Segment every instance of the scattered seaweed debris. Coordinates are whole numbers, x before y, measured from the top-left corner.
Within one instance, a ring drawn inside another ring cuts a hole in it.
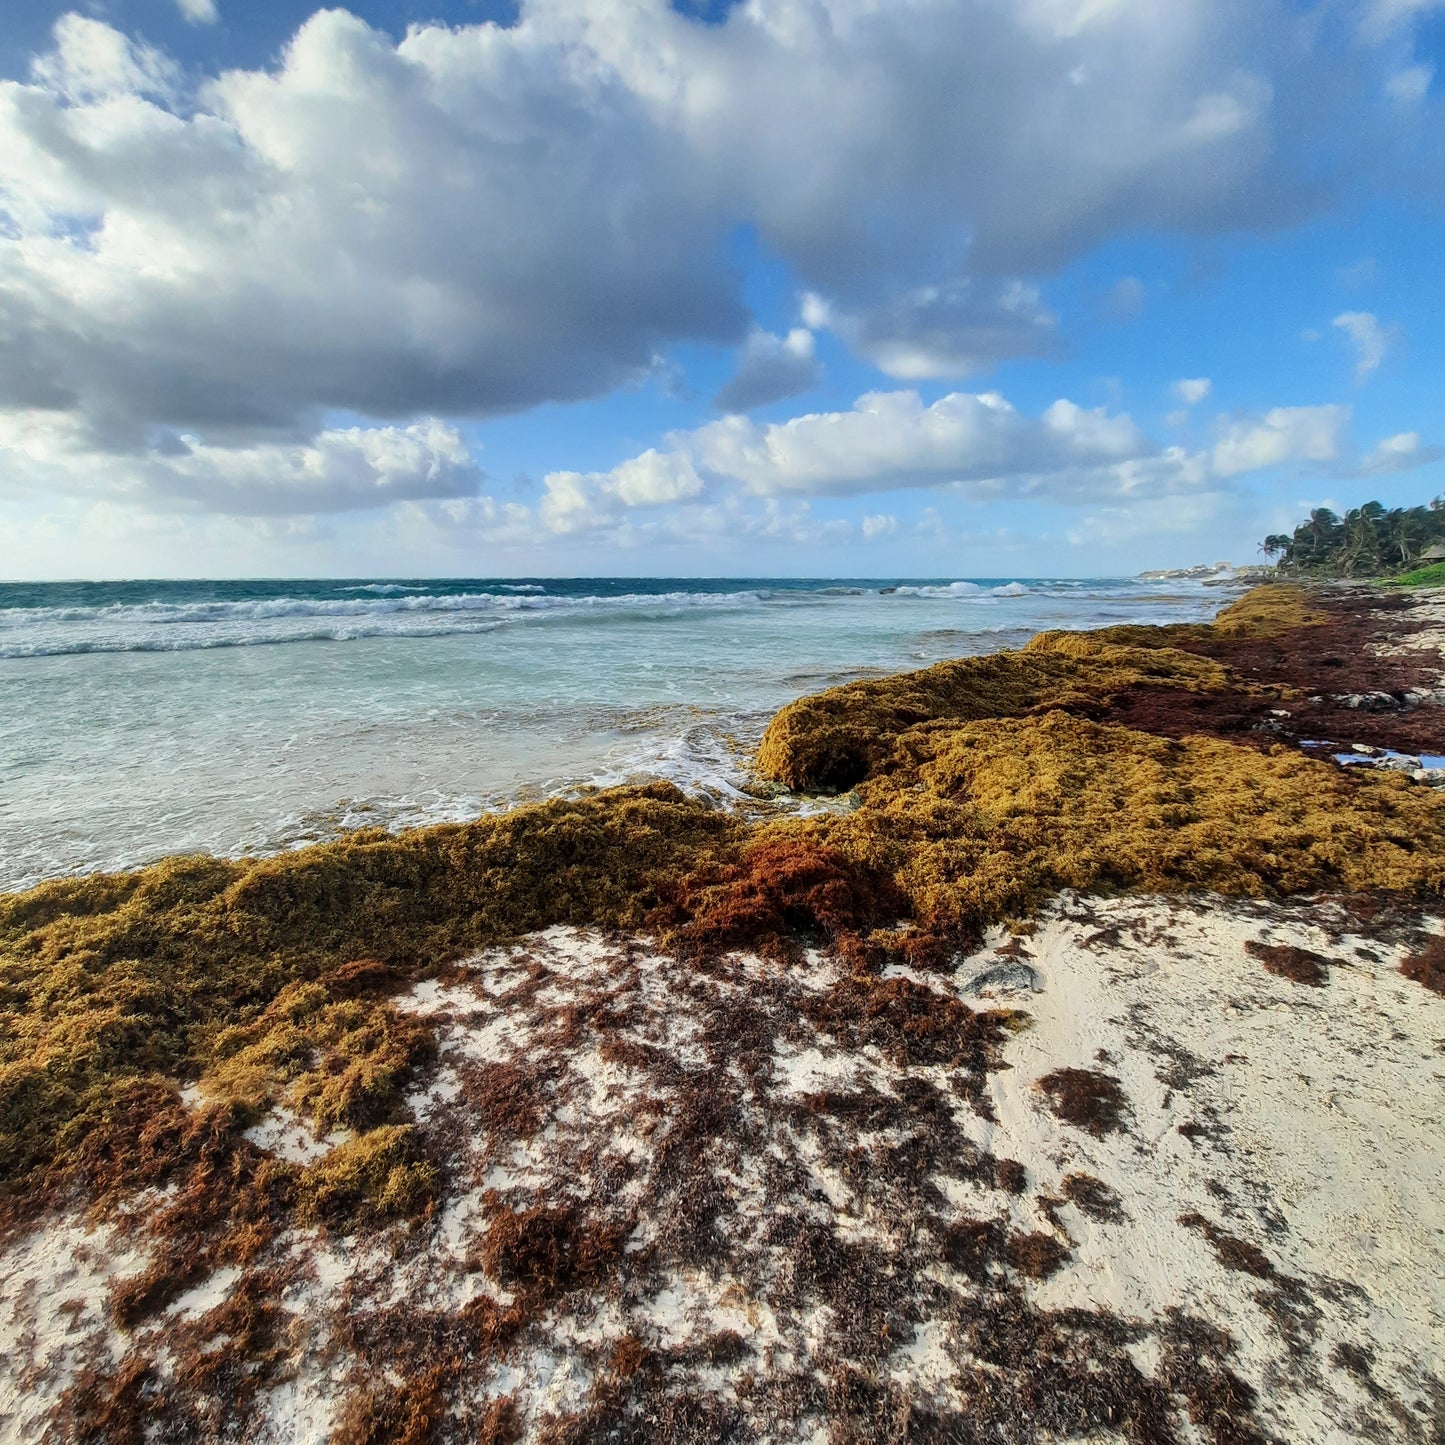
[[[1027,1185],[1027,1172],[1024,1165],[1017,1161],[1009,1159],[997,1159],[994,1165],[994,1176],[997,1187],[1012,1195],[1019,1196],[1025,1192]]]
[[[1075,1205],[1081,1212],[1098,1221],[1111,1223],[1124,1221],[1125,1216],[1120,1196],[1104,1182],[1089,1174],[1080,1172],[1067,1175],[1061,1182],[1061,1189],[1064,1197]]]
[[[1244,946],[1247,953],[1261,961],[1266,971],[1299,984],[1320,987],[1326,985],[1329,970],[1340,962],[1301,947],[1290,945],[1272,945],[1250,939]]]
[[[1445,709],[1436,698],[1440,660],[1434,648],[1410,649],[1409,638],[1422,624],[1400,618],[1401,601],[1358,590],[1306,591],[1290,584],[1257,587],[1208,624],[1122,625],[1085,633],[1040,633],[1021,652],[943,663],[924,671],[836,688],[790,705],[771,724],[759,753],[759,772],[796,790],[826,792],[853,786],[885,762],[891,738],[923,722],[1016,716],[1053,708],[1167,737],[1211,736],[1262,750],[1328,740],[1337,752],[1359,742],[1408,754],[1445,753]],[[1056,672],[1057,655],[1077,659],[1071,671]],[[1202,660],[1213,662],[1222,672],[1199,672]]]
[[[908,916],[909,900],[886,873],[808,836],[763,834],[734,862],[696,870],[680,878],[668,890],[668,904],[652,913],[649,922],[668,930],[675,947],[694,956],[747,947],[771,956],[795,956],[803,943],[830,944],[858,963],[877,961],[867,948],[866,935],[880,924]]]
[[[1272,1279],[1276,1273],[1274,1265],[1258,1247],[1224,1230],[1196,1212],[1190,1212],[1180,1216],[1178,1222],[1185,1227],[1197,1230],[1207,1239],[1220,1262],[1225,1268],[1263,1279]]]
[[[1377,589],[1321,589],[1310,595],[1309,621],[1276,629],[1231,630],[1222,613],[1212,627],[1182,631],[1176,628],[1105,629],[1100,636],[1137,646],[1175,647],[1225,664],[1241,687],[1224,695],[1133,688],[1088,715],[1169,736],[1205,734],[1260,748],[1325,742],[1335,752],[1359,743],[1411,755],[1445,750],[1445,709],[1439,699],[1439,651],[1431,645],[1412,646],[1412,637],[1427,625],[1401,616],[1405,601],[1382,595]]]
[[[621,1225],[588,1228],[576,1209],[568,1206],[552,1207],[540,1203],[519,1211],[508,1206],[497,1192],[491,1190],[484,1199],[491,1216],[480,1259],[484,1271],[504,1286],[546,1298],[590,1282],[614,1263],[627,1233]]]
[[[1445,939],[1437,936],[1429,939],[1425,946],[1415,953],[1407,956],[1400,966],[1400,972],[1408,978],[1415,980],[1434,992],[1445,995]]]
[[[1128,1111],[1128,1102],[1117,1077],[1095,1070],[1069,1067],[1053,1071],[1036,1081],[1036,1087],[1047,1097],[1052,1112],[1059,1118],[1098,1137],[1125,1130]]]
[[[766,730],[756,758],[759,775],[797,791],[843,792],[870,776],[887,756],[890,742],[901,733],[924,722],[962,722],[1021,716],[1041,708],[1106,709],[1113,699],[1163,688],[1185,696],[1243,691],[1222,665],[1190,651],[1210,642],[1258,638],[1327,621],[1327,615],[1300,587],[1268,586],[1255,589],[1221,612],[1212,624],[1182,624],[1169,627],[1123,626],[1085,633],[1047,632],[1038,634],[1023,649],[941,663],[922,671],[854,682],[801,699],[780,711]]]
[[[319,1131],[405,1129],[396,1101],[431,1056],[427,1032],[395,1012],[391,991],[477,948],[559,923],[654,930],[701,969],[743,947],[780,960],[809,945],[835,950],[864,979],[892,960],[945,967],[994,920],[1020,921],[1058,888],[1278,896],[1311,891],[1437,896],[1445,885],[1445,814],[1436,795],[1397,775],[1356,776],[1283,747],[1245,747],[1211,736],[1164,737],[1079,716],[1117,693],[1241,699],[1252,694],[1208,651],[1283,650],[1280,628],[1331,639],[1340,608],[1291,587],[1252,592],[1208,627],[1037,637],[1026,649],[833,690],[783,709],[765,737],[758,766],[796,784],[837,785],[841,768],[861,777],[858,809],[845,815],[748,823],[662,784],[519,809],[504,815],[393,836],[378,830],[258,862],[176,858],[135,873],[65,880],[0,900],[0,1213],[34,1214],[72,1187],[111,1186],[76,1174],[77,1150],[133,1087],[173,1091],[183,1081],[234,1112],[220,1129],[238,1134],[272,1108],[287,1107]],[[319,1218],[370,1190],[383,1214],[426,1209],[425,1160],[379,1168],[402,1137],[391,1133],[350,1149],[350,1178],[296,1184],[287,1204]],[[861,986],[839,1008],[873,1008],[884,996]]]
[[[1009,1266],[1020,1274],[1035,1280],[1047,1279],[1057,1272],[1070,1257],[1070,1250],[1051,1234],[1039,1231],[1030,1233],[1016,1232],[1009,1237],[1005,1253]]]
[[[1061,889],[1178,893],[1206,889],[1225,895],[1267,897],[1318,891],[1390,890],[1411,897],[1438,895],[1445,882],[1445,811],[1436,795],[1395,774],[1360,776],[1282,748],[1266,754],[1209,738],[1164,739],[1051,711],[1041,716],[976,723],[923,725],[898,737],[888,769],[860,787],[862,806],[849,815],[772,824],[773,832],[809,838],[893,879],[907,896],[914,927],[888,945],[923,962],[930,950],[947,959],[994,920],[1027,914]]]

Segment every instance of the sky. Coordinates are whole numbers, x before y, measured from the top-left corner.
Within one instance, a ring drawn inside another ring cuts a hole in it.
[[[0,578],[251,576],[1098,576],[1221,560],[1258,562],[1258,542],[1321,506],[1421,504],[1445,488],[1445,0],[383,0],[324,11],[287,0],[95,0],[79,7],[10,0],[0,21]]]

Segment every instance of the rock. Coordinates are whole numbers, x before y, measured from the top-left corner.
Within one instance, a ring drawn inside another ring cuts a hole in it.
[[[980,995],[986,993],[1025,993],[1037,991],[1037,974],[1030,966],[1016,960],[1009,960],[986,967],[960,986],[960,991],[965,994]]]
[[[1384,757],[1379,761],[1378,766],[1384,769],[1413,773],[1417,771],[1424,771],[1420,758],[1403,755]]]
[[[1379,691],[1371,691],[1366,693],[1337,695],[1330,700],[1338,704],[1351,709],[1369,711],[1393,711],[1402,707],[1401,700],[1391,693]]]

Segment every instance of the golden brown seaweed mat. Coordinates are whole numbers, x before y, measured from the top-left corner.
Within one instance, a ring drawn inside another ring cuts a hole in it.
[[[295,1358],[296,1230],[346,1238],[395,1234],[394,1249],[419,1249],[457,1191],[441,1112],[421,1120],[408,1100],[437,1066],[439,1021],[398,1001],[467,955],[558,925],[651,935],[704,1016],[692,1066],[627,1035],[629,948],[619,944],[620,976],[555,1005],[545,977],[523,977],[501,1003],[532,1024],[530,1050],[471,1079],[489,1139],[532,1139],[559,1103],[549,1061],[597,1032],[617,1067],[647,1068],[670,1080],[675,1139],[628,1215],[601,1220],[568,1200],[493,1198],[479,1273],[500,1289],[442,1317],[408,1305],[385,1326],[413,1341],[391,1380],[355,1379],[335,1439],[510,1439],[522,1428],[506,1400],[458,1417],[450,1404],[473,1359],[496,1360],[569,1293],[720,1265],[716,1148],[743,1172],[778,1124],[762,1066],[789,1029],[846,1050],[879,1050],[902,1071],[893,1092],[813,1103],[788,1128],[893,1131],[915,1152],[878,1176],[878,1208],[908,1209],[934,1158],[950,1157],[991,1188],[1007,1188],[1007,1164],[966,1143],[953,1116],[959,1100],[976,1107],[1012,1015],[977,1011],[925,982],[972,949],[990,924],[1021,921],[1061,889],[1281,899],[1318,892],[1428,902],[1445,886],[1445,814],[1438,793],[1403,776],[1357,771],[1306,756],[1262,722],[1312,708],[1298,659],[1336,649],[1372,608],[1275,586],[1248,594],[1210,626],[1043,635],[1024,649],[833,690],[784,708],[761,744],[758,772],[794,788],[856,789],[849,812],[747,823],[665,785],[619,790],[393,837],[376,831],[255,863],[176,858],[132,874],[65,880],[0,900],[0,1186],[11,1231],[77,1206],[147,1238],[147,1263],[110,1301],[116,1326],[136,1331],[218,1270],[236,1270],[236,1287],[201,1328],[177,1316],[167,1372],[131,1355],[77,1378],[54,1419],[59,1439],[212,1438],[221,1427],[197,1402],[213,1396],[238,1423]],[[835,1341],[823,1394],[778,1368],[770,1384],[776,1418],[870,1419],[862,1439],[1010,1438],[1036,1408],[1060,1437],[1113,1427],[1130,1439],[1169,1440],[1180,1401],[1208,1439],[1257,1440],[1251,1389],[1229,1371],[1229,1342],[1182,1318],[1147,1380],[1129,1355],[1129,1327],[1114,1319],[1047,1320],[1029,1308],[1019,1283],[1057,1268],[1058,1239],[967,1222],[924,1247],[975,1283],[977,1367],[1022,1371],[974,1421],[930,1421],[892,1396],[877,1367],[907,1323],[887,1270],[822,1228],[812,1235],[791,1219],[787,1286],[754,1272],[750,1287],[797,1301],[812,1292],[855,1320]],[[545,1439],[748,1438],[744,1425],[672,1398],[656,1345],[633,1340],[600,1366],[592,1414]],[[255,1128],[281,1110],[333,1146],[294,1158],[258,1143]],[[676,1236],[635,1260],[626,1245],[644,1215],[673,1219]],[[734,1376],[747,1348],[719,1338],[707,1367]],[[826,988],[798,981],[819,948],[834,960]],[[804,1186],[783,1176],[761,1186],[783,1201]],[[1430,702],[1399,726],[1438,728]],[[1391,665],[1413,684],[1426,664],[1410,656]],[[1025,1399],[1030,1369],[1053,1403]],[[741,981],[740,950],[762,969]],[[1182,732],[1180,717],[1219,724]]]

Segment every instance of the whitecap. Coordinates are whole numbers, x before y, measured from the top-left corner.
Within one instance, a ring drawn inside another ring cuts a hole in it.
[[[901,585],[894,589],[896,595],[932,598],[968,598],[981,596],[983,588],[976,583],[965,581],[955,581],[944,585]]]

